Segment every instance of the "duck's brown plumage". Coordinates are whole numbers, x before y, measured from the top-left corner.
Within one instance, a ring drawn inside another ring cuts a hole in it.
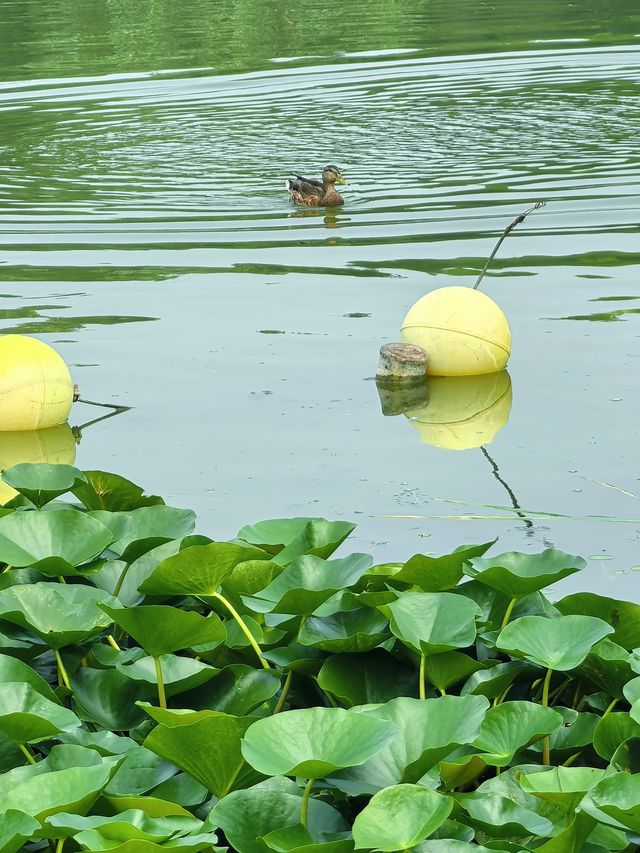
[[[339,169],[334,166],[327,166],[323,171],[323,181],[318,181],[297,175],[289,179],[286,183],[291,201],[295,204],[310,206],[326,206],[341,205],[345,202],[343,198],[335,189],[335,183],[346,183]]]

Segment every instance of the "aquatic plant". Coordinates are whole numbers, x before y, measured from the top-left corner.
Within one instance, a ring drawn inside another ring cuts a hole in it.
[[[375,564],[365,553],[333,557],[354,526],[315,518],[276,519],[244,527],[231,542],[194,534],[195,517],[115,474],[49,465],[18,465],[2,476],[18,495],[0,510],[0,784],[0,853],[46,849],[141,853],[166,848],[197,852],[229,848],[240,853],[349,853],[354,850],[445,852],[482,850],[598,853],[636,849],[640,829],[640,605],[583,592],[552,602],[544,591],[554,582],[583,569],[585,560],[558,550],[490,555],[495,542],[463,547],[439,557],[417,554],[404,563]]]

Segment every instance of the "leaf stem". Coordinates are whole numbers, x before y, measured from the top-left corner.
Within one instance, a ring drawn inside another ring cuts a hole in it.
[[[160,658],[159,656],[153,656],[156,674],[158,695],[160,707],[166,709],[167,707],[167,703]]]
[[[64,838],[59,838],[56,844],[55,853],[62,853],[66,839]]]
[[[54,649],[54,654],[56,661],[58,669],[58,679],[59,683],[63,684],[67,689],[72,690],[70,680],[62,659],[61,655],[58,649]]]
[[[426,654],[421,654],[420,662],[419,679],[419,699],[426,699]]]
[[[120,592],[129,569],[130,565],[131,564],[127,563],[120,574],[113,591],[113,596],[117,598]]]
[[[618,698],[614,698],[603,713],[602,719],[608,715],[615,707],[618,704],[619,700]]]
[[[514,597],[511,600],[505,612],[500,629],[504,629],[508,623],[514,607],[518,599]]]
[[[29,750],[25,744],[17,743],[19,748],[25,756],[30,764],[35,764],[36,762],[34,758]]]
[[[544,707],[548,707],[549,697],[549,688],[553,670],[549,668],[546,673],[543,685],[542,700],[542,704]],[[543,750],[543,765],[550,766],[550,747],[549,736],[547,735],[543,740],[542,746]]]
[[[260,647],[250,631],[248,627],[240,615],[230,602],[221,594],[217,592],[207,594],[217,599],[224,605],[235,620],[246,637],[256,654],[263,668],[267,669],[271,669],[269,664],[262,655]]]
[[[286,677],[285,682],[282,688],[281,694],[275,707],[273,711],[274,715],[280,712],[283,707],[288,693],[291,685],[293,674],[293,670],[289,670]]]
[[[306,829],[308,822],[308,809],[310,796],[312,787],[316,779],[310,778],[305,787],[302,799],[301,814],[301,823]]]

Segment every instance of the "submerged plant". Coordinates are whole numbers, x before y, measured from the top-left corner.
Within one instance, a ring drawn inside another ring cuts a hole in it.
[[[580,592],[553,603],[541,590],[585,567],[582,558],[559,552],[490,554],[492,543],[467,546],[439,557],[417,554],[407,561],[374,566],[367,554],[335,554],[354,525],[311,518],[277,519],[243,527],[232,542],[194,534],[194,513],[170,507],[119,475],[52,465],[20,465],[2,474],[18,495],[0,511],[0,853],[55,851],[235,850],[239,853],[351,853],[355,850],[455,853],[459,851],[598,853],[638,849],[640,835],[640,605]]]

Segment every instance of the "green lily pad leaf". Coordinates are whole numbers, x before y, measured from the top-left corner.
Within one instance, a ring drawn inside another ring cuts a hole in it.
[[[78,833],[105,827],[113,840],[126,840],[134,838],[145,840],[165,841],[173,837],[196,832],[202,827],[202,822],[195,817],[173,816],[152,818],[141,810],[131,809],[114,816],[95,815],[85,816],[67,813],[55,814],[45,820],[44,827],[47,837],[56,838],[70,838]]]
[[[242,597],[246,604],[256,612],[270,612],[297,615],[308,615],[337,592],[356,583],[371,565],[372,558],[365,554],[352,554],[344,558],[333,560],[325,560],[316,556],[301,556],[288,565],[269,585],[252,597]]]
[[[545,736],[549,735],[563,725],[563,717],[554,710],[526,701],[511,701],[496,706],[487,711],[478,734],[472,744],[484,753],[481,757],[489,765],[503,767],[508,765],[518,751]]]
[[[387,619],[378,611],[368,608],[357,608],[359,609],[338,612],[323,618],[312,616],[306,621],[299,633],[298,638],[300,644],[331,652],[366,652],[376,647],[389,636]]]
[[[520,784],[523,790],[561,807],[566,814],[572,814],[588,790],[592,788],[601,781],[605,773],[604,769],[585,767],[567,767],[559,766],[547,771],[525,774],[520,777]]]
[[[602,620],[594,617],[577,615],[573,616],[562,616],[552,619],[539,616],[526,616],[508,624],[500,633],[497,640],[497,647],[512,656],[525,658],[540,666],[553,670],[566,671],[577,668],[584,660],[593,646],[607,635],[613,633],[613,628]]]
[[[255,787],[250,789],[231,792],[216,804],[207,822],[222,829],[232,849],[240,853],[264,853],[264,843],[258,839],[267,837],[270,832],[299,824],[301,811],[301,796],[280,790]],[[307,830],[316,843],[330,840],[337,833],[346,831],[348,827],[341,815],[327,803],[312,797],[309,802]]]
[[[360,713],[393,723],[398,729],[398,736],[362,765],[331,774],[330,783],[349,794],[357,795],[376,792],[383,788],[401,783],[416,783],[442,759],[462,744],[471,742],[478,736],[483,719],[489,703],[484,697],[470,696],[466,697],[446,696],[435,699],[419,700],[406,697],[397,698],[383,705],[374,705],[357,709]]]
[[[207,788],[196,780],[189,774],[181,772],[162,783],[150,792],[155,797],[171,801],[189,809],[194,809],[201,805],[210,796]]]
[[[13,809],[4,810],[0,815],[0,850],[3,853],[16,853],[23,848],[24,841],[29,840],[40,828],[40,823],[31,816],[23,811]]]
[[[179,595],[210,595],[216,592],[223,581],[239,563],[263,557],[266,561],[270,555],[253,548],[226,542],[214,542],[207,545],[191,546],[161,561],[139,587],[140,591],[146,594]]]
[[[616,827],[630,830],[635,834],[640,833],[640,776],[621,772],[617,772],[604,778],[593,788],[580,804],[578,808],[598,820]]]
[[[550,750],[554,752],[570,750],[574,752],[582,747],[592,744],[595,727],[601,718],[595,714],[587,712],[578,713],[573,709],[557,706],[553,707],[563,718],[563,725],[549,736]],[[533,751],[542,752],[542,746],[539,742],[528,747]],[[558,757],[558,761],[562,761],[563,757]]]
[[[478,545],[466,546],[451,553],[438,557],[417,554],[410,558],[398,571],[393,573],[391,577],[392,582],[398,581],[416,586],[425,592],[440,592],[454,589],[463,577],[463,569],[465,562],[481,556],[498,540],[494,540]]]
[[[106,603],[114,607],[118,607],[118,601],[103,591],[87,586],[42,582],[11,587],[0,591],[0,618],[36,633],[50,648],[58,649],[74,643],[81,643],[99,634],[112,623],[111,618],[99,608],[98,603]],[[55,515],[59,513],[53,512],[42,514]]]
[[[610,761],[617,749],[630,738],[640,736],[640,724],[631,718],[627,711],[617,713],[611,713],[601,718],[594,730],[593,737],[593,746],[598,755],[606,760]]]
[[[159,496],[146,496],[143,489],[125,478],[115,474],[99,471],[87,470],[83,472],[87,483],[76,484],[72,491],[88,510],[128,511],[145,506],[163,505],[164,501]]]
[[[282,566],[287,565],[299,556],[312,555],[326,559],[336,550],[355,528],[355,524],[340,521],[330,522],[321,518],[295,518],[291,519],[276,519],[259,522],[253,525],[247,525],[240,530],[237,539],[259,547],[274,555],[274,562]]]
[[[176,803],[149,796],[108,796],[103,794],[101,800],[116,814],[121,814],[130,810],[139,810],[153,818],[164,818],[174,816],[193,817],[190,812]]]
[[[524,673],[533,671],[532,665],[525,661],[519,660],[496,664],[485,669],[481,669],[471,674],[461,689],[461,695],[483,695],[490,699],[498,697],[508,688]]]
[[[120,539],[126,535],[131,528],[132,524],[132,520],[130,515],[126,513],[115,513],[103,510],[93,510],[95,511],[86,512],[85,515],[98,521],[110,530],[112,539],[109,550],[114,551],[113,545]]]
[[[273,850],[277,853],[352,853],[354,846],[353,840],[348,838],[339,840],[322,842],[315,842],[306,828],[301,823],[272,831],[261,837],[257,841],[263,841],[269,849]]]
[[[460,652],[451,651],[429,656],[425,664],[426,679],[442,693],[452,686],[456,684],[483,667],[482,663]]]
[[[114,775],[104,790],[104,794],[110,796],[136,796],[146,793],[173,776],[177,772],[175,766],[141,745],[136,744],[125,752],[124,758]]]
[[[537,554],[529,554],[518,552],[509,552],[487,558],[475,558],[465,565],[464,571],[471,577],[513,598],[520,598],[544,588],[586,567],[586,561],[582,558],[554,549],[547,549]]]
[[[170,697],[194,688],[203,684],[218,674],[219,670],[213,667],[192,658],[173,655],[161,655],[159,658],[161,667],[166,696]],[[158,684],[154,658],[150,655],[128,663],[118,663],[116,668],[121,674],[134,681],[156,686]]]
[[[165,559],[176,554],[182,549],[193,546],[193,535],[183,539],[170,541],[153,547],[134,559],[131,563],[125,565],[125,569],[120,591],[118,597],[122,604],[126,606],[135,606],[144,600],[145,594],[139,589],[144,582],[153,572],[156,567]],[[165,596],[170,597],[171,593]]]
[[[134,703],[143,696],[140,685],[114,669],[105,670],[88,667],[81,667],[71,677],[75,709],[80,718],[112,731],[128,731],[140,723],[146,716]]]
[[[194,511],[159,505],[138,508],[125,513],[129,520],[128,530],[117,540],[109,548],[119,556],[123,555],[132,544],[139,541],[155,540],[157,544],[166,541],[183,538],[191,534],[195,526],[196,517]]]
[[[138,746],[132,738],[118,735],[110,731],[89,731],[85,729],[75,729],[70,732],[61,734],[57,738],[61,743],[74,744],[93,749],[101,756],[120,755]]]
[[[474,602],[463,596],[445,592],[443,593],[413,593],[405,594],[382,609],[390,613],[390,626],[393,634],[409,647],[422,654],[431,655],[473,645],[476,635],[475,619],[481,615],[481,610]]]
[[[624,648],[607,637],[595,644],[579,668],[580,675],[586,677],[597,687],[604,690],[612,697],[620,699],[624,696],[623,690],[626,684],[636,676],[632,666],[633,658]]]
[[[75,568],[94,559],[110,544],[112,538],[111,531],[97,520],[75,510],[62,509],[54,512],[23,511],[14,513],[0,518],[0,561],[15,567],[32,567],[46,575],[59,576],[68,576],[80,574]]]
[[[144,743],[146,748],[161,756],[188,773],[219,798],[224,797],[232,788],[245,763],[240,748],[241,740],[255,719],[246,717],[240,718],[213,711],[178,713],[150,707],[144,707],[148,714],[160,724],[147,737]]]
[[[27,683],[7,682],[0,684],[0,731],[17,743],[34,743],[80,726],[80,721],[74,713],[58,703],[46,698]]]
[[[477,791],[471,794],[453,794],[455,799],[468,815],[466,822],[485,833],[491,838],[505,839],[514,837],[532,835],[546,837],[553,835],[555,831],[554,824],[545,817],[505,796],[484,791]]]
[[[77,485],[88,482],[82,471],[70,465],[39,463],[21,463],[3,471],[2,478],[6,483],[38,507],[42,506],[60,496],[70,491]]]
[[[276,564],[269,559],[264,559],[264,553],[260,559],[251,559],[237,564],[230,574],[226,576],[221,586],[222,593],[237,607],[241,607],[243,595],[251,596],[268,586],[282,571],[282,567]]]
[[[0,654],[0,685],[9,682],[21,682],[27,684],[49,701],[60,704],[60,701],[45,679],[29,666],[18,658],[3,654]]]
[[[224,641],[226,634],[224,625],[216,613],[205,617],[193,611],[184,611],[170,606],[141,606],[129,609],[112,608],[102,603],[102,608],[120,628],[132,637],[152,656],[158,656],[202,644]]]
[[[61,746],[52,750],[48,758],[33,765],[16,768],[0,776],[0,801],[5,810],[18,809],[39,820],[57,812],[68,811],[84,814],[89,810],[117,768],[121,758],[100,759],[95,752],[77,747]],[[80,755],[68,750],[78,750],[91,753],[97,763],[78,766],[58,766],[60,756]]]
[[[214,846],[217,839],[215,835],[209,834],[196,834],[179,837],[174,837],[167,843],[159,843],[136,837],[120,843],[112,835],[120,836],[119,832],[113,832],[114,826],[112,824],[102,830],[89,830],[80,832],[75,836],[74,841],[82,846],[86,853],[100,853],[107,850],[111,853],[151,853],[168,849],[183,851],[183,853],[196,853],[200,851],[222,851],[227,849]]]
[[[353,836],[356,849],[374,849],[384,851],[407,850],[425,839],[444,823],[452,810],[453,804],[451,799],[427,788],[409,784],[402,784],[386,788],[376,793],[356,818],[353,827]]]
[[[613,626],[615,630],[610,639],[628,651],[640,647],[640,605],[633,603],[614,599],[592,593],[584,592],[570,595],[556,602],[556,606],[561,613],[565,615],[579,614],[593,616],[599,618]]]
[[[514,847],[509,848],[493,846],[490,848],[477,844],[472,844],[462,840],[448,839],[427,840],[414,848],[414,853],[510,853],[514,850],[516,851],[525,850],[524,848]]]
[[[636,773],[640,772],[640,736],[630,737],[617,748],[610,761],[611,766],[615,769],[631,773]]]
[[[394,723],[340,708],[315,707],[287,712],[256,721],[248,730],[242,744],[242,753],[246,761],[259,772],[269,776],[278,775],[295,775],[310,778],[319,778],[339,769],[355,766],[365,762],[397,736],[398,730]]]
[[[348,654],[332,656],[324,662],[317,677],[317,682],[321,689],[338,698],[344,704],[350,706],[372,703],[385,702],[400,696],[417,696],[418,688],[415,669],[405,665],[387,652],[377,649],[364,654]]]
[[[566,828],[553,838],[536,849],[542,853],[605,853],[610,849],[623,849],[615,844],[613,848],[603,848],[598,845],[593,845],[586,842],[593,836],[594,826],[597,830],[596,821],[584,812],[579,812]]]
[[[325,656],[321,651],[313,647],[300,645],[299,643],[292,643],[267,651],[262,654],[268,660],[286,672],[290,671],[299,672],[310,675],[317,675]]]
[[[257,669],[245,664],[233,664],[222,669],[216,677],[203,685],[184,694],[181,701],[189,708],[196,710],[208,710],[222,712],[229,715],[241,717],[249,714],[256,708],[273,697],[281,687],[281,678],[279,673],[273,670]]]

